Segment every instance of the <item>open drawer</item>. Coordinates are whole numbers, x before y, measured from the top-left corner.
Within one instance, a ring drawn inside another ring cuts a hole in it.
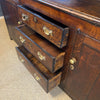
[[[26,67],[37,81],[43,88],[46,92],[48,92],[52,89],[60,84],[61,76],[61,72],[59,72],[59,71],[55,73],[51,73],[46,67],[45,69],[45,66],[38,61],[33,55],[32,57],[32,54],[27,51],[24,47],[16,47],[17,53],[20,60]]]
[[[20,6],[18,6],[18,12],[20,21],[21,21],[26,24],[38,33],[54,44],[58,47],[60,48],[64,48],[62,47],[66,46],[68,36],[69,30],[70,29],[66,26],[46,16],[40,13],[30,9],[26,7]]]
[[[37,33],[35,32],[31,29],[25,25],[23,25],[19,27],[16,27],[16,31],[15,36],[16,37],[18,41],[17,42],[24,46],[28,51],[32,53],[32,55],[36,57],[43,65],[45,65],[46,68],[53,73],[60,69],[62,67],[63,67],[64,58],[65,52],[62,50],[58,48],[52,44],[42,37]]]

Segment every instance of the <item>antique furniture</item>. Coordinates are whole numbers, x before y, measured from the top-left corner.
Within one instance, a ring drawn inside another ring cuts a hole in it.
[[[46,92],[48,92],[55,87],[59,85],[73,100],[100,100],[100,1],[98,0],[2,0],[2,7],[5,18],[9,33],[11,39],[15,41],[18,45],[16,48],[17,53],[20,60],[26,67],[37,81],[43,88]]]

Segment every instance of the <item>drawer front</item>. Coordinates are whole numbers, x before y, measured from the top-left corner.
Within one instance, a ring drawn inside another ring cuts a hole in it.
[[[45,67],[46,67],[53,73],[62,67],[63,67],[63,64],[65,52],[62,51],[57,48],[46,40],[41,38],[41,37],[36,34],[38,33],[36,33],[28,27],[25,25],[26,26],[16,27],[16,35],[14,36],[20,40],[18,40],[20,43],[22,45],[30,51],[41,63],[45,65]]]
[[[69,30],[67,26],[66,28],[66,26],[61,24],[61,23],[55,21],[55,20],[48,18],[48,17],[41,14],[35,11],[31,10],[27,8],[27,10],[25,7],[19,6],[18,9],[19,17],[21,21],[29,26],[41,35],[47,39],[58,47],[61,48],[65,46],[66,46],[68,35]]]
[[[61,72],[52,74],[53,73],[48,72],[50,71],[46,69],[45,66],[43,66],[33,55],[32,57],[32,53],[31,55],[24,47],[19,47],[17,48],[16,48],[18,56],[18,57],[22,63],[23,63],[33,76],[37,82],[41,85],[46,92],[48,92],[55,87],[60,84],[61,74]]]

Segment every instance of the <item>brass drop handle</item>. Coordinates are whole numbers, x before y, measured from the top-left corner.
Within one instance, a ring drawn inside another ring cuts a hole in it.
[[[49,29],[45,26],[43,28],[44,33],[49,36],[50,34],[52,36],[53,31]]]
[[[25,43],[25,39],[21,36],[19,38],[21,42],[21,43]]]
[[[27,21],[29,17],[25,14],[22,14],[22,19],[23,21]]]
[[[34,73],[34,78],[38,81],[40,81],[39,75],[38,77],[36,73]]]
[[[23,64],[25,62],[23,58],[22,60],[22,57],[19,57],[20,60]]]
[[[44,56],[39,52],[37,52],[37,54],[40,60],[44,60],[45,61],[46,60],[45,56]]]
[[[72,64],[72,65],[76,63],[76,58],[73,58],[69,60],[70,64]]]

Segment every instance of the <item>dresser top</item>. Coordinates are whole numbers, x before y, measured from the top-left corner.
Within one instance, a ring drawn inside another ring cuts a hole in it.
[[[95,24],[99,24],[100,26],[100,0],[37,0],[37,1],[47,4],[51,6],[59,9],[65,12],[81,18],[91,22]]]

